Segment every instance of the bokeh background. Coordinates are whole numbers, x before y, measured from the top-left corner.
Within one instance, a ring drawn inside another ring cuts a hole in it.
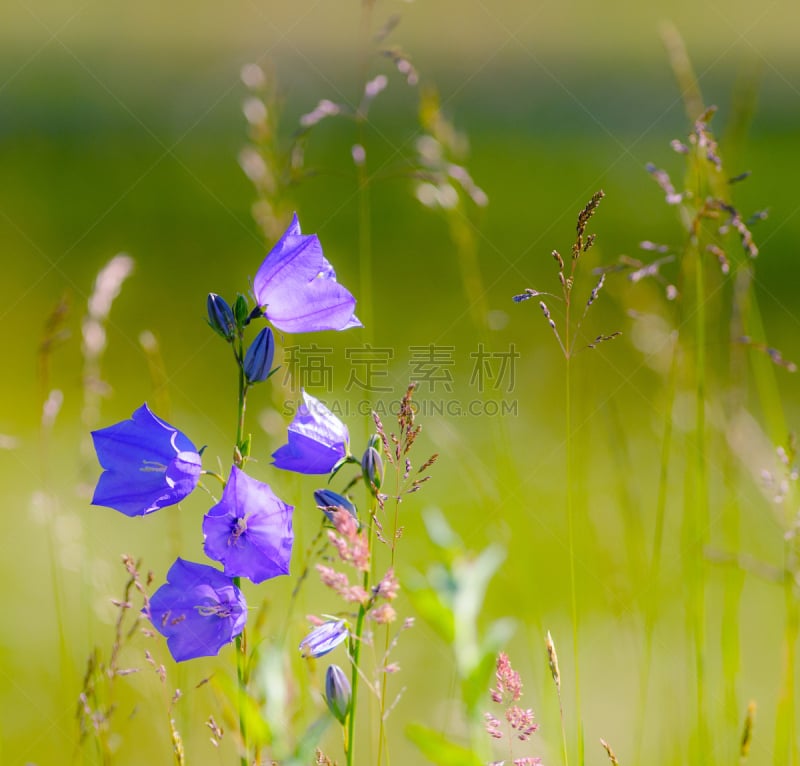
[[[159,582],[176,553],[200,559],[199,520],[207,503],[199,496],[152,518],[134,521],[87,503],[98,470],[85,439],[80,325],[96,274],[118,251],[132,255],[136,269],[112,309],[101,376],[108,385],[95,426],[118,422],[153,395],[153,376],[138,339],[143,330],[154,332],[164,361],[169,419],[225,463],[233,436],[235,397],[226,351],[204,325],[205,295],[243,292],[268,248],[250,213],[254,192],[237,159],[247,139],[240,68],[255,60],[274,72],[283,100],[282,141],[322,98],[355,105],[366,73],[389,75],[388,89],[375,100],[363,138],[369,167],[387,171],[371,191],[372,277],[365,285],[358,255],[358,196],[350,149],[356,138],[352,122],[330,120],[319,125],[308,140],[307,165],[321,172],[290,191],[305,232],[317,232],[342,282],[371,307],[369,330],[284,341],[331,347],[333,399],[359,401],[364,393],[350,388],[347,350],[368,343],[393,350],[381,401],[399,397],[410,376],[411,346],[450,348],[452,390],[421,391],[421,400],[508,402],[514,412],[504,417],[421,413],[424,451],[442,453],[433,481],[406,508],[401,566],[424,570],[431,552],[420,518],[427,505],[440,507],[471,551],[498,540],[509,556],[488,594],[485,618],[514,614],[519,625],[510,649],[542,726],[534,748],[552,763],[559,747],[558,710],[545,664],[542,637],[548,629],[563,647],[562,673],[569,678],[571,648],[564,501],[563,360],[534,302],[514,305],[510,297],[526,288],[557,289],[551,250],[569,251],[577,212],[599,187],[607,193],[592,227],[599,237],[587,268],[638,253],[639,241],[681,242],[681,227],[644,167],[649,160],[681,177],[681,160],[668,146],[690,128],[659,30],[668,19],[684,37],[707,103],[720,107],[714,121],[730,172],[754,171],[735,198],[745,214],[769,207],[770,217],[754,230],[760,249],[755,283],[770,343],[798,360],[797,243],[800,239],[800,62],[796,54],[797,5],[790,2],[513,2],[377,2],[372,26],[402,15],[390,41],[402,45],[425,82],[437,84],[445,113],[469,139],[468,169],[490,200],[475,216],[481,293],[488,316],[479,333],[444,217],[422,206],[404,169],[420,133],[416,92],[379,56],[365,60],[361,6],[354,2],[72,2],[9,0],[0,6],[0,255],[3,266],[0,487],[0,561],[6,610],[0,627],[0,763],[63,764],[78,759],[74,705],[91,646],[109,646],[112,634],[108,601],[122,586],[121,552],[143,556]],[[620,330],[624,336],[576,359],[574,447],[577,457],[583,716],[591,763],[603,762],[598,736],[613,742],[624,763],[640,716],[637,667],[642,655],[642,599],[660,599],[651,690],[644,712],[648,761],[680,763],[693,693],[679,573],[680,461],[675,464],[675,500],[668,509],[662,582],[640,590],[652,532],[663,420],[664,376],[628,312],[661,305],[657,290],[635,292],[621,279],[610,284],[587,321],[597,333]],[[782,591],[749,575],[742,585],[738,716],[756,698],[760,724],[751,762],[772,763],[772,726],[780,672]],[[399,647],[406,691],[392,716],[396,763],[422,762],[401,734],[405,721],[421,720],[458,732],[450,651],[421,623]],[[274,475],[267,457],[282,441],[282,401],[298,394],[277,380],[269,391],[255,391],[251,405],[260,475],[297,504],[296,529],[303,540],[317,529],[311,480]],[[151,710],[159,686],[136,680],[118,713],[119,763],[168,762],[164,712]],[[736,753],[739,725],[723,697],[718,656],[722,569],[709,589],[710,705],[720,754]],[[191,763],[229,763],[232,751],[212,749],[202,723],[216,704],[209,685],[187,695],[177,714]],[[742,497],[747,554],[779,563],[782,534],[754,481]],[[471,356],[483,340],[491,352],[519,351],[511,384],[476,395]],[[43,377],[40,351],[48,317],[65,300],[67,336],[48,355],[48,375]],[[172,670],[174,682],[188,691],[220,665],[204,662]],[[789,425],[798,423],[796,377],[777,372]],[[53,387],[63,392],[63,407],[43,440],[42,404]],[[310,589],[302,609],[325,612],[324,594]],[[366,418],[346,416],[358,445],[368,432]],[[288,580],[273,587],[277,613],[291,588]]]

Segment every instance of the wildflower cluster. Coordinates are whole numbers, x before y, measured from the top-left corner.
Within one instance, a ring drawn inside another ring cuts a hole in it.
[[[516,704],[522,697],[522,684],[519,673],[513,669],[507,655],[501,651],[496,660],[496,685],[490,692],[492,702],[505,707],[503,714],[505,725],[501,719],[489,712],[484,714],[486,731],[495,740],[509,739],[509,763],[515,766],[540,766],[541,758],[528,756],[519,758],[513,758],[512,749],[512,741],[527,742],[539,726],[533,721],[534,715],[532,709],[525,709]],[[489,766],[504,766],[506,760],[492,762]]]
[[[91,503],[112,508],[130,517],[144,516],[182,501],[195,490],[203,474],[214,476],[223,484],[222,498],[205,513],[202,524],[204,554],[223,568],[178,558],[169,570],[166,583],[155,592],[144,610],[156,629],[167,638],[167,645],[176,662],[214,654],[241,634],[247,621],[247,605],[239,584],[242,577],[257,584],[289,572],[293,541],[292,506],[281,500],[268,485],[246,474],[245,468],[251,449],[250,437],[244,434],[245,399],[250,388],[273,375],[274,339],[271,327],[263,326],[249,345],[245,346],[245,331],[264,318],[283,333],[340,330],[361,326],[354,313],[355,299],[336,279],[335,271],[323,254],[318,237],[301,233],[297,215],[259,267],[253,280],[254,306],[242,294],[231,304],[212,292],[207,299],[208,325],[231,346],[239,372],[239,416],[233,462],[227,478],[202,469],[202,451],[183,433],[157,416],[143,403],[130,419],[91,433],[102,471]],[[288,443],[273,454],[274,466],[303,473],[327,473],[348,454],[348,429],[309,395],[289,429]]]

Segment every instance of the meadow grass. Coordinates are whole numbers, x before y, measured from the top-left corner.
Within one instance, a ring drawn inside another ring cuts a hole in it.
[[[123,416],[141,398],[209,433],[209,455],[228,455],[233,420],[239,458],[253,430],[261,474],[286,425],[279,403],[296,392],[286,380],[267,395],[278,406],[251,405],[252,424],[245,428],[242,380],[238,406],[220,400],[221,385],[236,385],[209,360],[219,351],[187,325],[214,279],[210,251],[204,258],[209,274],[182,282],[155,261],[144,263],[148,286],[129,284],[100,317],[58,301],[41,337],[37,497],[35,523],[45,527],[36,562],[52,575],[35,583],[53,599],[52,615],[31,617],[31,645],[9,632],[9,716],[3,730],[3,761],[112,763],[173,762],[390,763],[486,763],[500,756],[484,727],[497,654],[506,647],[541,727],[525,746],[548,763],[714,763],[797,764],[797,503],[793,448],[787,437],[796,401],[782,392],[791,363],[768,343],[753,256],[750,229],[733,196],[725,142],[717,146],[697,85],[675,38],[670,39],[671,57],[687,101],[690,133],[671,158],[666,142],[648,147],[679,181],[666,205],[641,202],[658,187],[614,183],[596,218],[597,245],[584,234],[599,197],[580,212],[592,190],[565,182],[558,201],[564,213],[533,222],[537,204],[524,211],[526,258],[507,258],[502,230],[489,228],[479,189],[450,167],[467,168],[448,111],[431,89],[422,94],[417,137],[433,138],[445,152],[437,166],[423,150],[403,153],[410,166],[386,169],[379,149],[373,152],[373,112],[356,110],[353,125],[288,134],[275,119],[281,106],[268,77],[245,85],[268,109],[250,122],[252,146],[280,183],[256,185],[258,233],[235,234],[238,264],[221,280],[239,285],[275,239],[294,204],[326,220],[342,284],[360,284],[359,315],[368,327],[357,343],[394,346],[390,395],[363,394],[372,407],[406,390],[408,346],[430,343],[462,349],[453,400],[493,404],[503,389],[470,390],[470,351],[520,349],[515,396],[523,409],[517,419],[426,415],[418,381],[422,451],[443,453],[422,493],[400,503],[405,468],[397,456],[386,516],[376,493],[359,507],[369,522],[370,547],[401,576],[401,615],[421,618],[399,637],[387,625],[372,643],[363,643],[367,609],[357,609],[349,655],[352,711],[341,731],[325,710],[321,665],[294,652],[304,630],[295,617],[320,610],[328,594],[313,578],[313,561],[330,558],[305,479],[275,479],[298,510],[294,579],[264,591],[250,587],[253,628],[219,659],[175,666],[159,638],[139,634],[138,601],[161,582],[169,559],[196,542],[203,500],[188,499],[178,513],[133,528],[84,502],[98,471],[76,448],[92,429]],[[98,355],[63,332],[97,320],[111,341]],[[482,180],[480,146],[495,141],[490,134],[474,139],[470,172],[493,199],[509,171]],[[576,246],[555,264],[561,301],[542,293],[554,281],[550,251],[571,241],[569,226],[580,213]],[[616,258],[644,239],[670,242],[663,265],[658,251]],[[372,676],[365,663],[380,670],[390,650],[399,657],[400,673]],[[574,161],[574,141],[550,135],[566,168]],[[209,225],[196,221],[196,243],[224,247]],[[335,338],[330,356],[344,370],[348,341]],[[374,431],[375,420],[350,418],[351,434]],[[88,293],[92,270],[87,263],[72,280]],[[370,58],[365,51],[357,89],[366,93]],[[367,51],[372,3],[365,3],[362,45]],[[302,142],[308,165],[292,166],[292,153]],[[454,198],[429,196],[457,179]],[[237,216],[246,217],[247,193],[239,187]],[[168,230],[163,252],[178,248],[180,237]],[[364,575],[365,588],[382,572],[375,562]],[[771,477],[766,499],[759,497],[762,470]],[[394,429],[390,414],[381,414],[379,433]],[[22,551],[10,552],[9,573],[21,565]],[[42,733],[44,719],[56,723],[51,742]],[[660,208],[678,212],[671,232]],[[139,373],[123,374],[133,353]],[[509,614],[523,626],[512,639]],[[192,260],[176,251],[176,270]],[[11,711],[13,695],[31,701]],[[514,307],[512,294],[535,300]],[[36,653],[59,658],[41,666]],[[156,334],[138,338],[143,324]]]

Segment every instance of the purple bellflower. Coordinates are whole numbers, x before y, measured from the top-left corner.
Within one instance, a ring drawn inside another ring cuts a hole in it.
[[[321,402],[303,390],[303,403],[299,406],[294,418],[288,427],[288,443],[280,448],[272,454],[274,465],[279,468],[305,474],[329,474],[334,466],[349,453],[349,433],[347,427]]]
[[[167,646],[176,662],[204,656],[215,656],[225,644],[229,643],[244,630],[247,617],[247,605],[243,595],[230,578],[211,566],[190,562],[179,557],[168,571],[166,583],[159,588],[150,599],[148,616],[157,630],[167,638]]]
[[[299,648],[304,658],[312,657],[316,658],[325,655],[331,651],[348,637],[349,633],[345,620],[331,620],[323,623],[314,629],[301,641]]]
[[[299,222],[295,213],[289,227],[267,256],[259,268],[254,279],[253,288],[258,304],[265,308],[265,317],[278,329],[287,333],[299,333],[326,330],[342,330],[363,325],[354,315],[355,299],[349,291],[337,282],[334,269],[324,256],[317,235],[301,235]]]
[[[134,412],[131,418],[109,427],[91,432],[99,462],[105,470],[100,476],[91,504],[113,508],[130,517],[148,514],[166,506],[177,504],[193,491],[198,482],[201,471],[201,457],[192,443],[182,432],[156,417],[145,404]]]
[[[358,522],[358,516],[356,506],[346,497],[327,488],[323,488],[314,491],[313,495],[318,508],[323,512],[330,522],[334,523],[334,511],[338,508],[343,508]]]
[[[210,558],[223,563],[225,575],[232,577],[246,577],[255,583],[288,573],[293,541],[292,514],[293,507],[281,501],[267,485],[252,478],[234,465],[220,502],[209,510],[203,519],[204,551]]]

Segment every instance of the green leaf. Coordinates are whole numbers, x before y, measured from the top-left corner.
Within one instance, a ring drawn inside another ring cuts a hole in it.
[[[445,516],[440,509],[434,507],[425,512],[423,519],[430,540],[439,550],[443,561],[447,564],[451,564],[456,556],[463,546],[462,542],[450,526]]]
[[[291,757],[281,762],[286,766],[308,766],[308,764],[315,763],[314,758],[316,750],[326,730],[332,721],[331,717],[327,715],[311,724],[301,737],[293,754]]]
[[[242,457],[245,458],[249,457],[251,452],[251,447],[252,435],[248,434],[246,438],[242,442],[239,446],[239,451]]]
[[[450,644],[454,641],[455,631],[454,621],[452,613],[443,603],[438,593],[426,585],[424,578],[417,574],[409,576],[406,582],[406,592],[418,616],[431,626],[434,630],[446,643]]]
[[[484,766],[483,762],[470,750],[447,739],[438,732],[418,724],[410,724],[406,729],[406,735],[420,750],[427,759],[438,766]]]
[[[251,744],[268,745],[272,743],[272,735],[268,723],[262,716],[257,702],[244,690],[239,688],[238,682],[230,676],[215,676],[212,682],[214,686],[221,694],[229,706],[228,714],[235,720],[240,715],[247,732],[248,740]]]

